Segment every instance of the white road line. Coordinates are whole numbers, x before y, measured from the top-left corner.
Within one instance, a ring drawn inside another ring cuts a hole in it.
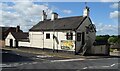
[[[112,59],[112,58],[108,58],[96,59],[87,59],[83,58],[80,58],[76,59],[69,59],[57,60],[53,60],[50,62],[64,62],[73,61],[86,60],[99,60],[108,59]],[[113,58],[115,59],[116,59],[118,58]]]
[[[21,54],[16,54],[19,55]]]
[[[7,53],[9,52],[4,52]]]
[[[106,68],[111,66],[102,66],[100,67],[105,67]]]
[[[0,67],[13,67],[9,64],[10,65],[6,64],[0,64]]]
[[[31,64],[37,64],[39,62],[34,62]]]
[[[116,65],[117,64],[111,64],[113,65],[109,65],[112,67]]]
[[[54,56],[48,56],[50,55],[45,56],[41,55],[39,55],[36,57],[43,58],[52,57]]]
[[[63,62],[74,61],[84,60],[86,59],[65,59],[63,60],[53,60],[50,62]]]
[[[82,69],[87,69],[89,67],[85,67]]]
[[[84,67],[83,69],[95,68],[102,68],[100,67],[105,68],[110,68],[118,64],[120,64],[120,63],[116,63],[108,66],[107,65],[105,66],[94,66]]]

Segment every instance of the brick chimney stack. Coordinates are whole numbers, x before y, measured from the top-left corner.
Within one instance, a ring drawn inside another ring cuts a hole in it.
[[[17,25],[16,30],[16,32],[20,32],[20,26]]]
[[[54,12],[52,12],[51,19],[52,21],[58,19],[58,14]]]
[[[43,21],[47,19],[47,16],[46,11],[45,13],[43,9],[41,21]]]

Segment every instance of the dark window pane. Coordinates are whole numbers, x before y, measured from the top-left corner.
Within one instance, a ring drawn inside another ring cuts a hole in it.
[[[48,32],[46,35],[46,39],[50,39],[50,34]]]
[[[73,33],[66,33],[66,39],[69,40],[73,40]]]
[[[77,33],[77,41],[81,41],[81,33]]]

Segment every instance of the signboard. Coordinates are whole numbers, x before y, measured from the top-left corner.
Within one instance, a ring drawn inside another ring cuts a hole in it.
[[[73,50],[74,48],[74,41],[70,40],[62,40],[61,43],[61,49],[68,50]]]

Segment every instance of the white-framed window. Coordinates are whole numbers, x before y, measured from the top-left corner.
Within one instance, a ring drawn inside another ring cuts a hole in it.
[[[46,39],[50,39],[50,33],[46,33]]]
[[[68,32],[67,34],[66,32],[66,39],[69,40],[73,40],[73,33],[72,32]]]

